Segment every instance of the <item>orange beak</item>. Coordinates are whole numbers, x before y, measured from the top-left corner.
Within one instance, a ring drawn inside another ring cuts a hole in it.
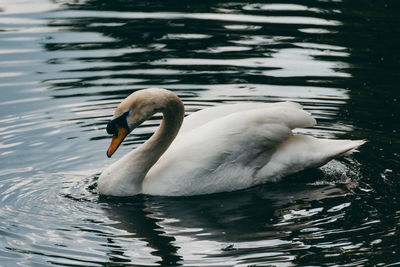
[[[106,155],[110,158],[118,148],[119,146],[127,135],[128,133],[127,129],[122,127],[120,127],[117,125],[116,127],[118,132],[117,136],[113,136],[112,139],[111,143],[108,149]]]

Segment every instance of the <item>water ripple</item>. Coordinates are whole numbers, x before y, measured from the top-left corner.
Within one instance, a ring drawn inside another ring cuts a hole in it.
[[[59,11],[54,18],[83,18],[87,17],[96,18],[113,18],[117,17],[121,19],[162,19],[160,20],[183,19],[212,20],[217,21],[228,21],[252,23],[296,24],[305,25],[325,25],[336,26],[341,25],[341,22],[333,20],[328,20],[320,18],[293,16],[265,16],[253,15],[237,14],[215,13],[193,13],[155,12],[114,12],[106,11],[108,12],[94,11]]]

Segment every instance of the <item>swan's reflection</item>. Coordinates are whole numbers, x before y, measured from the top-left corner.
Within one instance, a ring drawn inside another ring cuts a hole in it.
[[[178,248],[172,244],[175,240],[174,236],[166,235],[159,223],[165,219],[154,216],[154,212],[149,208],[151,201],[142,196],[132,198],[126,199],[115,199],[102,197],[101,200],[108,203],[109,209],[104,210],[106,215],[112,220],[118,223],[111,225],[114,227],[128,232],[134,234],[136,238],[146,241],[150,247],[154,249],[153,255],[161,258],[161,261],[157,262],[162,266],[173,265],[177,265],[182,259],[177,253]],[[113,250],[110,254],[110,261],[113,261],[114,253]],[[114,242],[111,237],[108,242]],[[116,253],[120,253],[121,249],[118,249]]]
[[[222,255],[229,253],[246,253],[245,249],[240,252],[236,251],[234,244],[248,244],[245,242],[256,242],[262,251],[279,251],[287,256],[293,253],[293,247],[299,245],[292,242],[292,233],[315,219],[316,213],[310,213],[306,223],[290,223],[294,216],[288,216],[292,211],[305,210],[318,210],[318,207],[329,205],[329,199],[340,197],[349,192],[347,188],[339,185],[312,185],[304,183],[310,176],[319,181],[323,180],[325,174],[317,170],[310,170],[288,178],[285,182],[260,186],[243,191],[193,197],[171,197],[139,196],[128,198],[117,198],[101,197],[100,201],[107,204],[108,208],[104,209],[106,215],[112,220],[118,222],[112,226],[131,233],[136,237],[147,242],[149,247],[154,249],[152,255],[160,257],[159,265],[180,265],[187,256],[185,251],[206,257]],[[199,247],[194,243],[204,241],[215,250],[209,255],[211,247]],[[293,256],[286,259],[294,260]],[[203,248],[205,251],[196,251]],[[303,182],[294,182],[298,180]]]

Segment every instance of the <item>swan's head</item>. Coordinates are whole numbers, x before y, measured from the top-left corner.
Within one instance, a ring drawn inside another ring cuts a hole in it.
[[[107,151],[107,156],[111,157],[128,134],[134,129],[157,112],[162,112],[168,104],[171,97],[177,98],[175,94],[167,90],[159,88],[150,88],[148,89],[140,90],[133,93],[123,100],[116,109],[113,118],[107,125],[107,133],[113,135],[111,143]]]

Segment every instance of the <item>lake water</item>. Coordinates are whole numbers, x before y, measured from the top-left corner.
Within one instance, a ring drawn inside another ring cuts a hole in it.
[[[400,156],[399,117],[400,29],[400,1],[334,0],[306,1],[302,0],[254,1],[198,1],[0,0],[0,266],[179,266],[400,266]],[[260,102],[295,101],[304,105],[318,119],[318,125],[301,131],[317,137],[363,139],[370,141],[360,148],[360,153],[334,161],[320,169],[307,171],[288,177],[281,182],[268,184],[237,192],[186,198],[139,196],[121,199],[98,197],[96,181],[103,168],[143,142],[155,131],[161,117],[156,117],[133,132],[110,160],[105,155],[110,139],[104,128],[118,103],[134,90],[154,86],[168,88],[180,96],[186,107],[186,114],[211,106],[248,101]]]

